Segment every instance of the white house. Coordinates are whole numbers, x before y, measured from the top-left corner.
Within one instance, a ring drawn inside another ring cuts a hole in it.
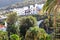
[[[37,14],[39,10],[40,11],[41,10],[44,4],[35,4],[35,6],[31,5],[30,4],[30,8],[27,6],[20,8],[15,8],[11,10],[10,8],[10,12],[11,11],[17,12],[18,15],[26,15],[33,14]]]

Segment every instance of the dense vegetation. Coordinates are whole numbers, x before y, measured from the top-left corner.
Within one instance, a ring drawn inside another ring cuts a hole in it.
[[[15,12],[10,12],[12,13],[9,13],[7,17],[9,18],[6,19],[7,25],[8,23],[7,27],[6,32],[2,31],[0,31],[1,32],[0,36],[1,35],[0,39],[3,40],[51,40],[50,36],[51,37],[48,33],[47,35],[46,31],[42,28],[39,28],[36,23],[37,23],[37,21],[35,17],[31,16],[20,17],[19,18]]]
[[[59,0],[54,0],[52,1],[52,0],[47,0],[47,2],[45,3],[45,5],[43,6],[43,13],[46,13],[42,16],[39,15],[39,16],[37,15],[24,16],[24,17],[21,17],[20,16],[18,18],[17,13],[13,12],[8,13],[8,15],[7,15],[7,19],[3,21],[3,23],[2,24],[4,24],[4,21],[6,21],[8,25],[7,25],[6,31],[0,31],[0,40],[52,40],[52,38],[51,37],[53,37],[54,38],[56,36],[57,33],[59,34],[60,33],[60,28],[59,27],[60,27],[60,13],[59,10],[58,10],[60,6],[59,5],[60,5],[60,1]],[[40,27],[40,26],[37,26],[37,22],[43,19],[43,26]],[[58,29],[56,30],[57,27]],[[53,39],[53,40],[55,40]],[[36,17],[37,16],[37,17]],[[59,36],[59,35],[58,35]]]

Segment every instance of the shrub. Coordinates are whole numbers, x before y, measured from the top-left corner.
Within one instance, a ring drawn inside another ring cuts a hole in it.
[[[25,39],[26,40],[50,40],[50,36],[48,36],[48,34],[44,31],[46,30],[36,27],[32,27],[26,32]]]
[[[15,34],[11,35],[10,36],[10,40],[21,40],[21,38],[19,38],[19,36]]]
[[[11,34],[18,34],[19,33],[18,26],[16,26],[13,24],[11,25],[7,25],[10,27],[7,27],[7,31]]]
[[[26,17],[22,17],[20,20],[20,31],[21,35],[25,36],[27,30],[31,27],[37,26],[36,25],[36,19],[34,17],[30,16]]]
[[[12,25],[8,25],[7,29],[8,35],[8,39],[10,40],[10,35],[15,34],[19,35],[20,37],[19,29],[17,25],[16,27],[13,23]]]
[[[1,31],[0,32],[0,40],[8,40],[7,32]]]

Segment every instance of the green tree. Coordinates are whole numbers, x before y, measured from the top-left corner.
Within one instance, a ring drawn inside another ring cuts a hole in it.
[[[25,40],[51,40],[50,36],[48,36],[48,35],[45,31],[45,30],[36,26],[37,27],[32,27],[27,31],[25,36]]]
[[[36,19],[34,17],[30,16],[26,17],[22,17],[20,20],[20,31],[21,35],[25,36],[27,30],[31,27],[37,26],[36,25]]]

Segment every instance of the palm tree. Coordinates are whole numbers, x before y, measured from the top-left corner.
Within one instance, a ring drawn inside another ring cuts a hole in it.
[[[54,15],[54,22],[53,26],[56,27],[56,18],[57,8],[59,7],[60,1],[60,0],[47,0],[43,7],[43,11],[44,13],[47,12],[48,14],[48,18],[49,20],[50,16],[51,11]]]

